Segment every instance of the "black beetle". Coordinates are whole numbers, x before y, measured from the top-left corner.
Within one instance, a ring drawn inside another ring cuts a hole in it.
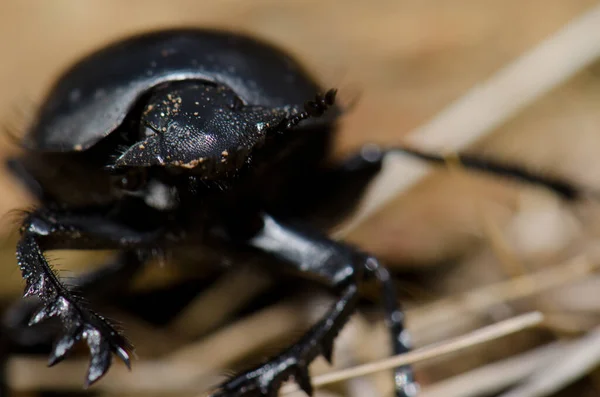
[[[312,389],[307,367],[320,354],[331,360],[334,339],[352,313],[358,301],[358,283],[371,278],[380,282],[386,315],[395,353],[406,352],[410,346],[390,275],[376,258],[353,247],[330,239],[319,230],[333,225],[351,211],[368,182],[379,172],[385,152],[372,147],[336,165],[326,161],[341,110],[335,103],[335,90],[323,91],[295,61],[277,48],[248,37],[227,32],[188,29],[156,32],[132,37],[91,54],[65,73],[49,93],[23,142],[25,153],[7,164],[39,199],[39,207],[25,215],[16,254],[26,285],[25,296],[37,296],[42,302],[30,324],[57,317],[62,322],[62,332],[52,349],[50,365],[60,362],[82,338],[86,341],[92,357],[85,384],[96,382],[110,367],[113,352],[129,366],[132,346],[106,319],[87,308],[59,279],[45,259],[44,251],[56,249],[116,249],[120,254],[110,268],[126,281],[158,251],[175,254],[184,246],[199,250],[219,249],[266,256],[278,262],[277,271],[294,271],[319,280],[341,295],[326,315],[293,346],[261,365],[223,384],[215,396],[276,395],[281,383],[292,376],[310,396]],[[467,159],[468,165],[543,183],[569,197],[576,195],[572,187],[553,181]],[[415,396],[418,389],[409,366],[395,369],[397,396]],[[83,292],[109,272],[79,282]],[[440,161],[442,157],[398,149],[431,160]]]

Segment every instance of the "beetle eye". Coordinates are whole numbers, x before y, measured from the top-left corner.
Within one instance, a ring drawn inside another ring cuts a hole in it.
[[[135,191],[139,190],[145,186],[147,181],[147,173],[145,169],[131,169],[124,174],[116,175],[114,182],[117,188],[127,191]]]

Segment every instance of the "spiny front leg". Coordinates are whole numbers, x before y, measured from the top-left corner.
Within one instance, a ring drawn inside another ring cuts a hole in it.
[[[69,279],[68,289],[85,298],[87,303],[90,299],[94,302],[104,302],[108,299],[112,299],[115,294],[120,294],[131,282],[134,277],[149,259],[147,254],[133,250],[120,252],[106,263],[95,269],[75,276]],[[19,300],[10,306],[3,314],[0,325],[2,334],[9,350],[27,348],[46,343],[54,336],[55,332],[52,327],[28,327],[27,323],[41,306],[39,300]]]
[[[107,371],[111,364],[111,352],[116,353],[129,367],[130,363],[129,353],[131,347],[127,340],[116,331],[106,319],[83,306],[82,302],[63,285],[51,268],[44,256],[33,232],[29,229],[22,237],[17,248],[17,260],[26,283],[25,296],[38,296],[43,304],[41,308],[32,318],[28,324],[33,325],[52,317],[59,317],[64,327],[63,335],[56,341],[49,359],[49,366],[54,365],[62,360],[72,349],[78,341],[85,338],[91,353],[91,360],[86,379],[86,387],[95,382]]]
[[[114,248],[121,244],[133,245],[142,243],[149,236],[139,235],[133,231],[120,227],[100,216],[84,216],[43,210],[39,210],[27,216],[21,228],[21,238],[17,246],[17,260],[26,284],[24,296],[37,296],[41,301],[43,307],[30,319],[30,326],[52,317],[58,318],[63,325],[63,333],[56,341],[49,359],[49,365],[53,365],[65,358],[77,342],[85,340],[92,355],[86,378],[85,385],[89,386],[101,378],[111,366],[113,352],[129,367],[132,346],[105,318],[86,307],[83,301],[64,285],[53,270],[44,255],[43,249],[72,248],[79,246],[83,248]]]

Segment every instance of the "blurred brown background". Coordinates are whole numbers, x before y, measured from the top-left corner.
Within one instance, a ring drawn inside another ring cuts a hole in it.
[[[210,26],[237,30],[263,37],[288,49],[307,65],[325,86],[338,86],[359,93],[357,104],[343,121],[337,154],[345,153],[368,141],[393,145],[469,89],[597,3],[590,0],[446,0],[300,1],[234,0],[204,1],[106,0],[4,0],[0,5],[0,122],[14,128],[23,127],[50,84],[65,67],[93,49],[128,34],[162,27],[185,26]],[[542,191],[478,175],[454,175],[440,170],[405,194],[351,236],[351,240],[381,256],[394,267],[430,267],[446,263],[448,268],[442,275],[436,273],[429,292],[402,282],[405,293],[418,302],[464,291],[568,259],[588,245],[594,230],[554,197]],[[525,165],[537,171],[560,176],[590,187],[600,188],[600,133],[600,66],[591,67],[549,94],[473,147],[472,151]],[[9,238],[2,251],[0,277],[2,296],[18,295],[22,284],[14,261],[13,238]],[[30,205],[28,195],[6,175],[0,174],[0,213]],[[70,270],[86,265],[70,257],[68,264]],[[0,153],[6,157],[13,149],[3,142]],[[584,219],[593,224],[593,216],[587,211]],[[13,226],[4,219],[4,231]],[[527,308],[540,308],[538,300]]]

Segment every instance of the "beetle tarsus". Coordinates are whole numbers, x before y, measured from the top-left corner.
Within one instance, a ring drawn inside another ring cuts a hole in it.
[[[210,397],[237,397],[249,395],[257,395],[263,397],[277,396],[279,388],[283,382],[293,377],[300,387],[307,395],[312,396],[313,389],[308,372],[308,365],[320,354],[330,351],[334,339],[347,321],[354,310],[358,299],[357,286],[353,284],[349,286],[321,320],[306,333],[298,342],[276,357],[260,365],[237,376],[231,380],[221,385],[219,390]]]
[[[17,258],[23,277],[26,281],[25,296],[37,296],[41,301],[42,305],[29,321],[30,325],[37,324],[51,318],[58,318],[64,326],[62,333],[57,339],[50,354],[48,364],[52,366],[63,360],[79,341],[83,340],[87,342],[91,356],[90,364],[85,384],[88,386],[100,379],[107,371],[111,363],[111,353],[115,352],[129,367],[129,352],[132,348],[129,342],[103,317],[85,308],[80,300],[62,284],[44,256],[37,239],[50,234],[55,231],[53,226],[42,218],[30,215],[22,228],[22,236],[17,247]]]

